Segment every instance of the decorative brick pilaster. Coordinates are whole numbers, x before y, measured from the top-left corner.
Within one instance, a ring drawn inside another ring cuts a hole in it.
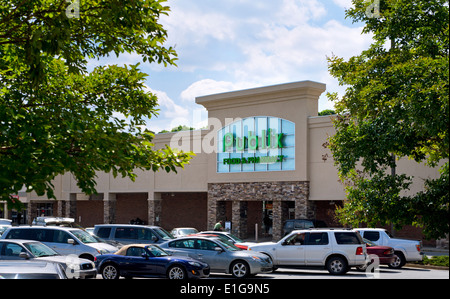
[[[105,192],[103,201],[104,205],[104,224],[113,224],[115,223],[116,201],[116,194],[114,193],[106,193]]]
[[[240,237],[245,238],[247,230],[246,216],[247,204],[248,201],[273,201],[273,239],[277,240],[282,237],[282,226],[288,215],[288,201],[295,202],[295,218],[314,218],[315,211],[313,203],[308,200],[309,196],[309,182],[305,181],[281,181],[279,182],[259,182],[237,183],[212,183],[208,184],[208,228],[212,228],[219,218],[224,202],[232,201],[232,227]]]
[[[160,226],[161,221],[162,205],[162,198],[161,193],[149,193],[148,204],[148,224],[151,225]]]

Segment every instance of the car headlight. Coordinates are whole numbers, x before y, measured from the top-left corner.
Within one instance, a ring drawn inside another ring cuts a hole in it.
[[[256,261],[260,261],[261,259],[259,257],[255,256],[251,256],[252,259]]]
[[[191,261],[187,263],[191,264],[190,265],[197,267],[201,267],[200,263]]]

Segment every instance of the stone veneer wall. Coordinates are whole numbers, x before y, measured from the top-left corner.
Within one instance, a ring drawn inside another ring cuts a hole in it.
[[[219,220],[224,219],[225,211],[225,201],[232,201],[232,224],[233,232],[240,237],[246,238],[247,226],[245,212],[247,208],[246,201],[273,201],[273,239],[278,241],[282,236],[282,226],[287,217],[288,213],[287,202],[292,201],[295,203],[295,218],[314,218],[315,214],[315,207],[314,203],[308,200],[309,196],[309,181],[275,181],[271,182],[255,182],[233,183],[208,183],[208,228],[213,229],[215,223]]]

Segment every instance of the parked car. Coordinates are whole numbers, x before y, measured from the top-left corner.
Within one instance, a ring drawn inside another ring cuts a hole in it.
[[[421,241],[401,239],[393,237],[386,229],[378,228],[356,228],[355,231],[358,231],[361,235],[363,237],[369,240],[378,245],[389,246],[394,248],[394,252],[395,258],[393,262],[388,265],[391,268],[399,269],[404,266],[407,262],[422,261],[423,257],[422,249],[422,245]]]
[[[232,243],[237,247],[243,249],[243,250],[247,250],[248,246],[256,244],[255,242],[246,242],[240,239],[234,235],[228,232],[224,231],[203,231],[198,233],[201,234],[213,236],[217,236]]]
[[[63,266],[59,263],[47,261],[23,260],[17,261],[0,261],[0,279],[67,279]]]
[[[143,244],[159,244],[175,238],[171,234],[162,228],[157,226],[136,225],[126,224],[102,224],[100,225],[95,225],[94,230],[94,235],[108,241],[114,241],[118,242],[122,244],[134,244],[138,243]]]
[[[96,278],[97,273],[95,265],[92,261],[85,259],[73,259],[61,255],[46,245],[38,241],[22,240],[0,240],[0,260],[37,260],[61,263],[64,267],[67,276],[73,278]]]
[[[395,261],[396,256],[394,254],[394,249],[391,247],[387,246],[383,246],[377,245],[371,241],[367,239],[363,238],[363,240],[366,244],[367,253],[369,256],[370,261],[367,264],[363,266],[357,267],[357,270],[364,270],[368,267],[367,266],[375,262],[375,255],[377,259],[379,260],[377,261],[379,265],[388,265]]]
[[[292,232],[277,242],[266,242],[257,244],[249,247],[248,250],[260,252],[270,257],[275,267],[286,267],[297,268],[310,267],[325,268],[332,274],[336,275],[345,274],[352,267],[365,266],[367,257],[366,246],[361,237],[357,232],[351,230],[339,229],[309,229],[307,230],[297,230]]]
[[[18,239],[39,241],[50,247],[61,255],[65,255],[74,254],[81,258],[84,258],[93,261],[96,256],[103,254],[116,252],[118,248],[109,244],[102,242],[98,239],[83,230],[77,228],[52,226],[47,227],[39,226],[22,226],[20,227],[10,227],[1,237],[1,239]]]
[[[40,216],[33,219],[32,224],[34,227],[35,225],[42,226],[61,226],[68,227],[81,228],[81,226],[75,223],[75,219],[73,218],[64,217],[44,216]]]
[[[182,227],[180,228],[175,228],[170,232],[175,238],[182,237],[192,234],[194,234],[198,233],[198,230],[194,228],[186,227]]]
[[[185,255],[209,264],[211,272],[231,273],[236,278],[242,278],[260,273],[272,272],[272,261],[266,256],[256,252],[249,252],[238,248],[231,244],[217,238],[211,238],[194,236],[180,238],[164,243],[160,245],[163,249],[175,255]]]
[[[12,226],[12,220],[8,219],[0,218],[0,237],[6,229]]]
[[[166,277],[170,279],[203,278],[209,276],[210,269],[208,264],[190,258],[185,256],[173,256],[168,253],[156,245],[134,244],[123,246],[117,253],[113,254],[104,255],[97,258],[96,263],[100,273],[104,279],[117,279],[121,276],[129,278],[134,277]]]
[[[328,226],[327,225],[324,221],[320,220],[312,219],[290,219],[285,221],[283,228],[284,237],[285,236],[295,230],[313,228],[325,228]]]

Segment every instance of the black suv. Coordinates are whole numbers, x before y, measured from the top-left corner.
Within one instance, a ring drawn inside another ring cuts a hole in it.
[[[284,235],[288,234],[294,230],[312,228],[326,228],[327,224],[323,221],[314,219],[289,219],[284,223],[283,230]]]

